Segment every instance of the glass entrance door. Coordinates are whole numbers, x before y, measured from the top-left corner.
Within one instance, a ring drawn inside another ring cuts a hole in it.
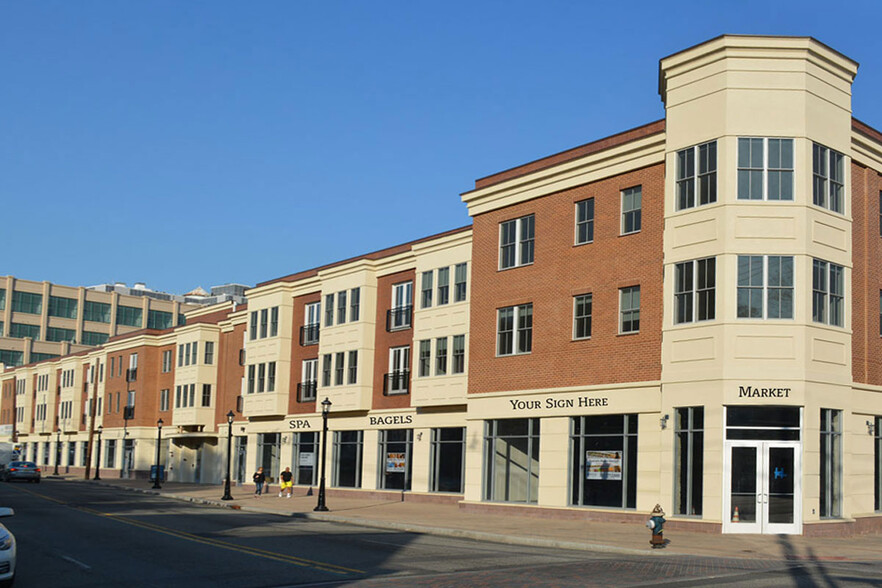
[[[736,533],[801,534],[800,442],[750,441],[740,441],[726,443],[726,490],[724,500],[724,532]]]

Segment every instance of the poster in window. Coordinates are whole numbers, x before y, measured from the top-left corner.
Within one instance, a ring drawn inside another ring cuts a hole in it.
[[[299,457],[299,467],[310,467],[315,465],[315,452],[300,452]]]
[[[622,451],[586,451],[586,463],[585,467],[586,475],[586,479],[593,480],[622,480]]]
[[[386,458],[386,473],[405,472],[406,470],[406,460],[405,453],[401,452],[395,453],[387,453]]]

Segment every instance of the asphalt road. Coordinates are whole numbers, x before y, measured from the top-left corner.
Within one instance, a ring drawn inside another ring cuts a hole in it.
[[[637,586],[641,585],[826,586],[882,586],[882,565],[840,561],[784,562],[750,559],[677,556],[627,556],[559,550],[540,549],[381,530],[295,518],[234,511],[80,483],[45,480],[40,484],[0,484],[0,506],[14,507],[16,515],[3,521],[17,537],[19,553],[18,587],[178,586],[192,588],[207,586],[257,587],[358,585],[363,586]]]

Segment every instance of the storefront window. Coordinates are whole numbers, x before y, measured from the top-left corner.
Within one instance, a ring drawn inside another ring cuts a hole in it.
[[[294,484],[301,485],[315,485],[317,481],[316,469],[318,450],[318,442],[319,434],[315,432],[301,432],[293,434],[293,462]]]
[[[378,486],[382,489],[411,490],[411,476],[413,433],[412,429],[396,430],[380,431],[379,442],[379,465],[380,469]]]
[[[875,511],[882,511],[882,417],[875,417],[875,449],[874,453],[875,493]]]
[[[577,417],[572,419],[571,447],[572,451],[572,503],[576,505],[630,508],[636,508],[637,470],[637,414],[619,414]]]
[[[280,461],[280,454],[281,446],[280,433],[263,433],[258,435],[258,466],[263,467],[267,482],[271,483],[278,480]]]
[[[104,467],[109,468],[113,468],[115,464],[116,440],[112,439],[106,441],[105,454],[105,462]]]
[[[361,483],[363,431],[334,431],[334,464],[332,485],[342,487],[361,488]]]
[[[674,505],[676,514],[700,516],[702,512],[703,476],[703,451],[704,447],[703,438],[703,407],[675,408],[675,488]]]
[[[465,428],[432,428],[431,470],[430,488],[432,492],[448,492],[459,493],[463,492],[463,477],[465,442]]]
[[[836,518],[841,516],[842,440],[842,410],[821,409],[820,455],[820,517],[825,518]]]
[[[539,419],[507,419],[486,421],[485,438],[485,465],[486,469],[485,488],[485,500],[525,503],[538,503],[539,465],[539,441],[540,423]]]

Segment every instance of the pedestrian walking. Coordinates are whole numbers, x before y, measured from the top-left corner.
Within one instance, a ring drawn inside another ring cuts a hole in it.
[[[286,467],[284,471],[280,475],[280,488],[279,497],[282,497],[285,493],[286,498],[290,498],[292,494],[293,486],[292,480],[293,476],[290,470],[290,467]]]
[[[259,467],[257,471],[253,475],[253,480],[255,484],[255,491],[254,493],[257,498],[260,498],[262,494],[266,480],[266,477],[263,470],[263,467]]]

